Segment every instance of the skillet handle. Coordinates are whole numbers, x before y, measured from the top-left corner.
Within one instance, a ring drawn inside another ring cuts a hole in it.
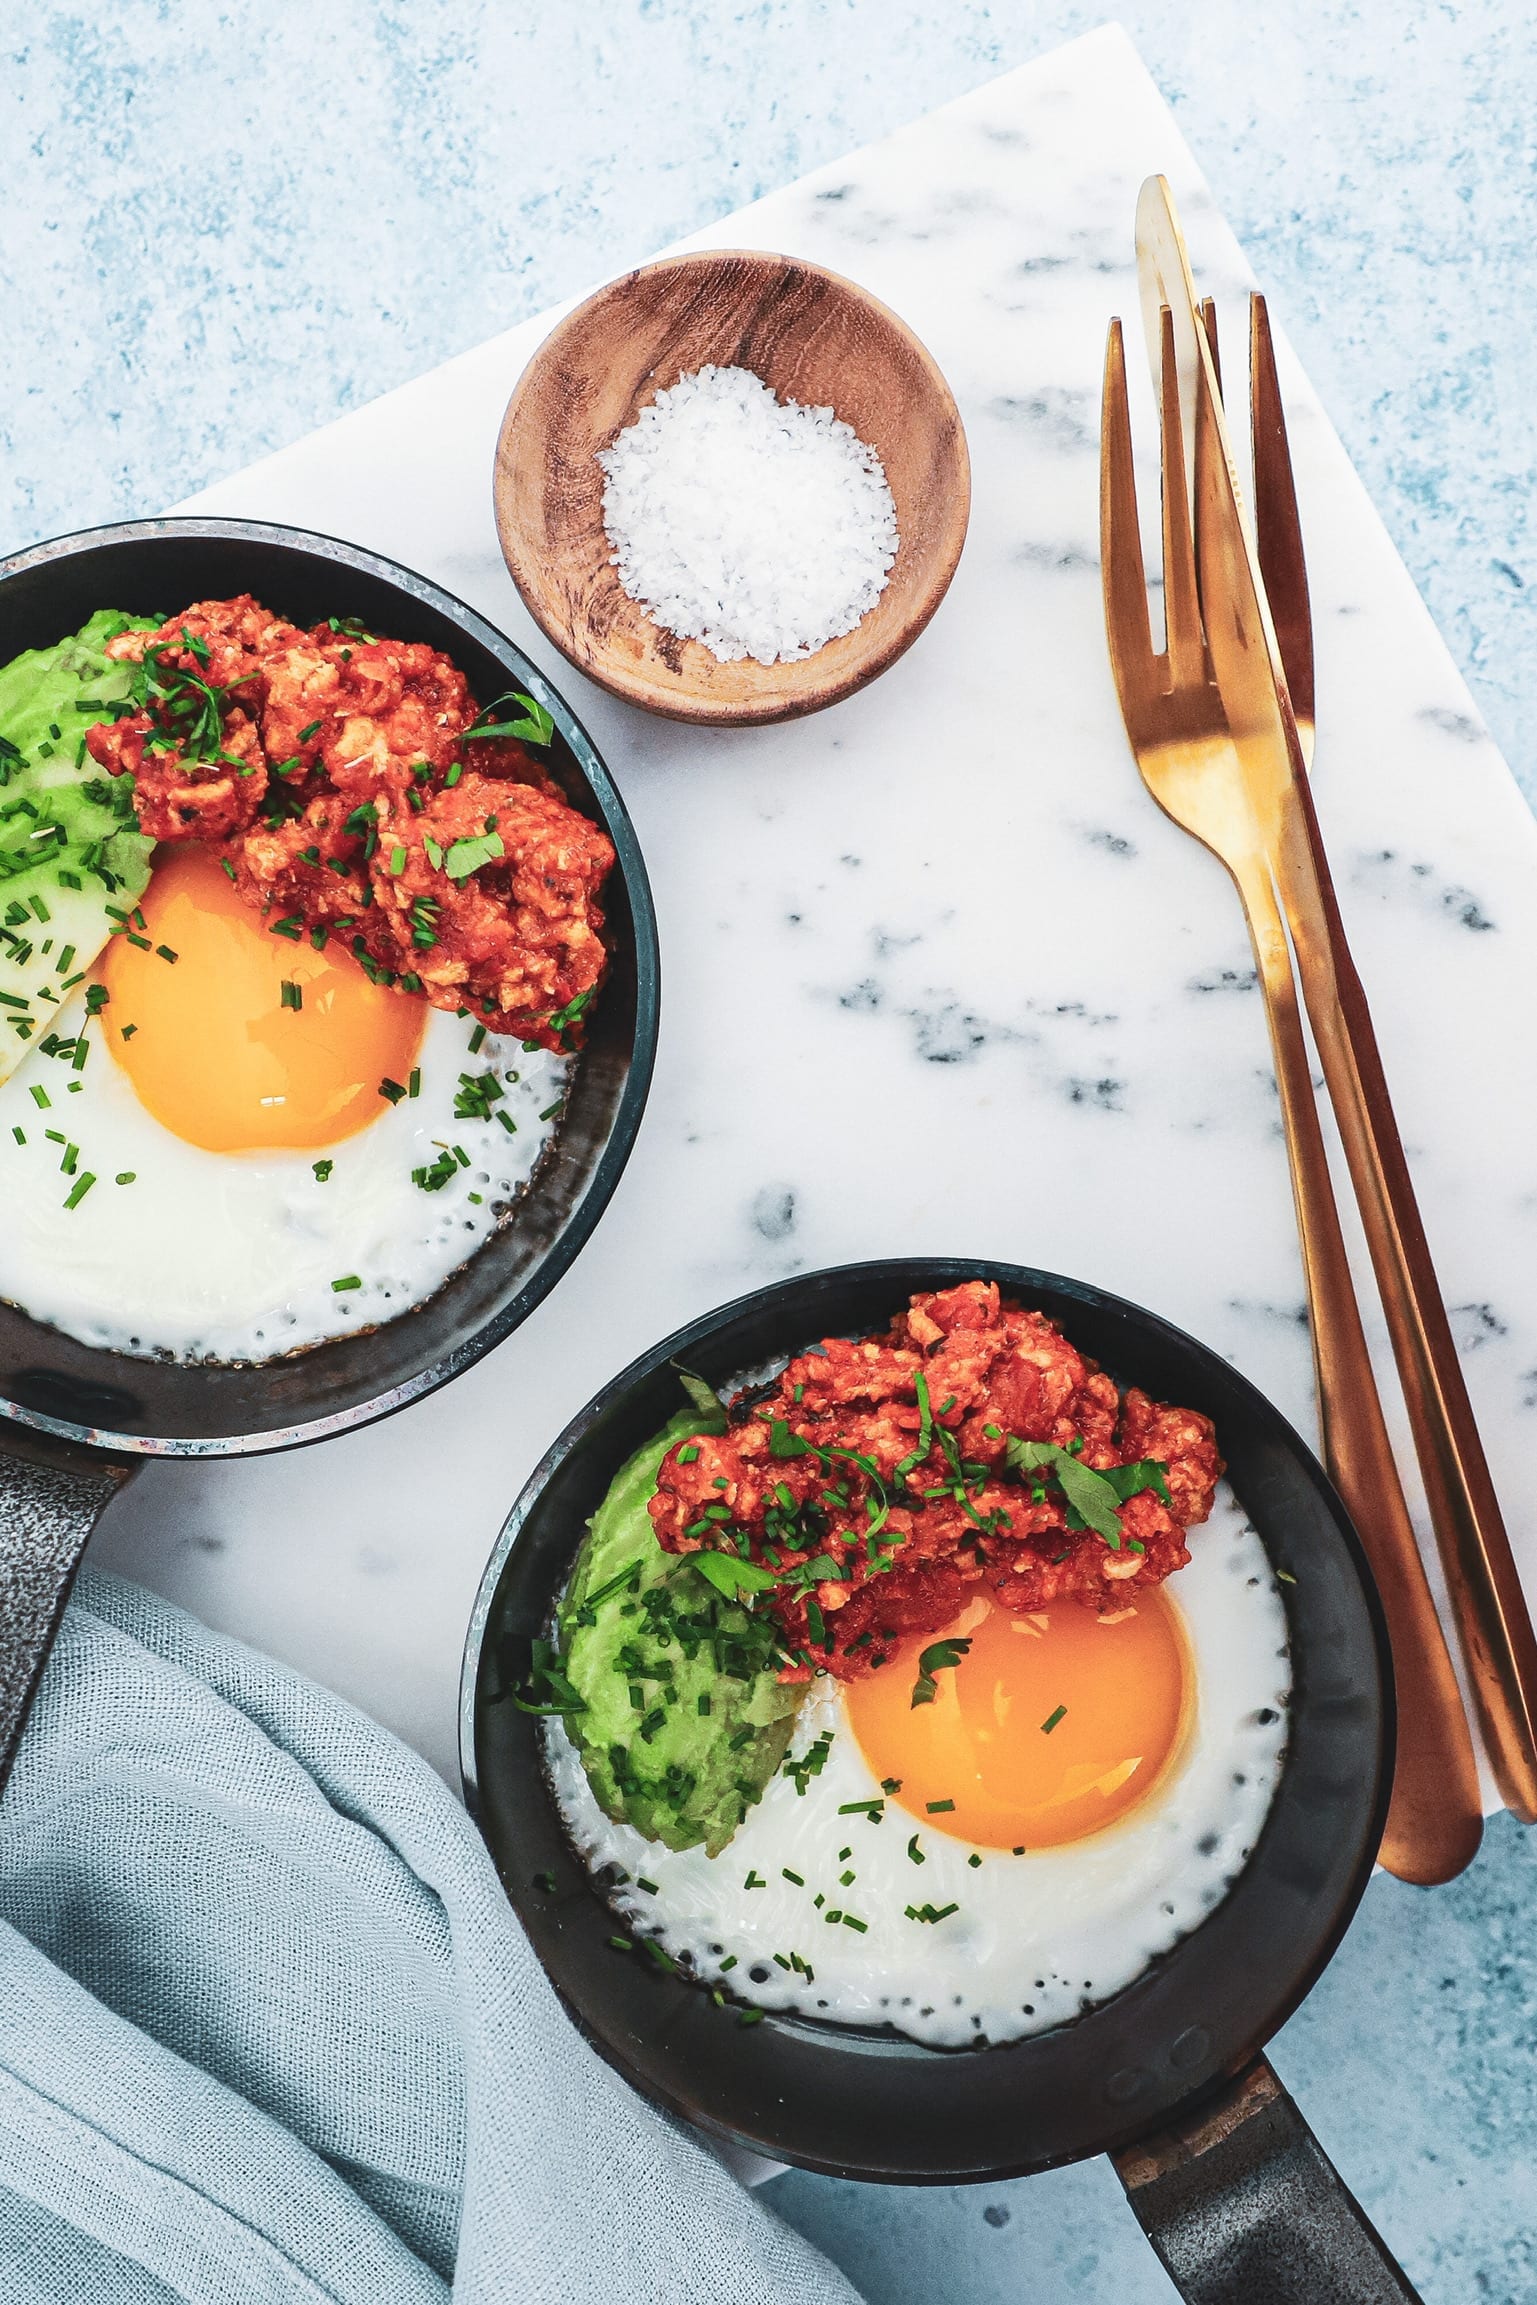
[[[67,1466],[30,1460],[9,1453],[0,1455],[0,1793],[4,1787],[37,1683],[61,1620],[76,1571],[97,1516],[129,1475],[126,1466],[80,1458]]]
[[[1188,2121],[1172,2125],[1111,2156],[1132,2207],[1186,2305],[1422,2305],[1417,2294],[1341,2180],[1268,2062],[1260,2056]]]

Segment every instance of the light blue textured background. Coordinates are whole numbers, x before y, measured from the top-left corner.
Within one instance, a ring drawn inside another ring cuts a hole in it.
[[[99,520],[153,511],[662,244],[1101,20],[1096,6],[967,0],[486,0],[121,0],[101,11],[13,0],[0,12],[0,311],[0,549]],[[1121,11],[1250,254],[1528,794],[1537,799],[1534,483],[1537,464],[1537,51],[1529,0],[1300,0],[1262,12],[1248,0],[1129,0]],[[1469,1877],[1430,1897],[1379,1881],[1335,1966],[1277,2046],[1276,2063],[1434,2305],[1537,2300],[1537,2027],[1530,1981],[1537,1846],[1502,1819]],[[1021,2184],[942,2193],[867,2191],[792,2175],[776,2183],[777,2204],[844,2262],[876,2305],[1151,2304],[1172,2295],[1100,2164]]]

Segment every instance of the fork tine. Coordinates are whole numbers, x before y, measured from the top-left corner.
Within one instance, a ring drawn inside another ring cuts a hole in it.
[[[1315,717],[1313,637],[1305,559],[1284,414],[1265,299],[1257,293],[1251,297],[1250,391],[1253,450],[1256,547],[1295,717],[1309,734]]]
[[[1155,671],[1144,564],[1137,507],[1122,326],[1118,317],[1109,323],[1102,400],[1100,501],[1102,582],[1108,639],[1113,669],[1124,707],[1129,693],[1146,688]]]
[[[1162,529],[1166,649],[1173,686],[1204,679],[1205,651],[1198,594],[1190,499],[1186,479],[1183,424],[1173,314],[1166,304],[1160,311],[1161,434],[1162,456]]]

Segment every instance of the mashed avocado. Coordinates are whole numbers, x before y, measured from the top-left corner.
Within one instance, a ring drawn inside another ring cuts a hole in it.
[[[100,611],[77,634],[49,648],[25,652],[0,669],[0,1081],[16,1069],[35,1035],[47,1032],[53,1010],[91,966],[121,915],[136,905],[148,882],[151,842],[136,829],[129,779],[108,779],[84,751],[84,731],[110,715],[106,707],[128,696],[134,667],[108,660],[104,644],[124,630],[154,629],[151,622],[114,611]]]
[[[557,1618],[566,1701],[560,1706],[595,1795],[606,1814],[677,1851],[701,1843],[714,1856],[727,1844],[784,1759],[804,1689],[777,1681],[778,1643],[771,1624],[718,1592],[687,1556],[665,1552],[655,1537],[647,1507],[662,1460],[673,1445],[709,1427],[696,1407],[682,1413],[623,1466],[593,1520]]]

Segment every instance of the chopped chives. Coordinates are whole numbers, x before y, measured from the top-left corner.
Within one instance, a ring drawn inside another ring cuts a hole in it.
[[[361,1278],[356,1275],[348,1275],[332,1280],[331,1287],[334,1292],[339,1293],[359,1289],[363,1284]]]
[[[934,1814],[954,1811],[955,1803],[953,1799],[943,1799],[938,1801],[930,1801],[925,1804],[927,1813]]]
[[[1059,1704],[1049,1716],[1041,1725],[1042,1734],[1050,1734],[1066,1715],[1067,1707]]]
[[[27,1140],[23,1128],[13,1125],[12,1131],[13,1137],[18,1145],[25,1145]]]
[[[409,1075],[407,1093],[410,1098],[417,1098],[420,1093],[421,1075],[420,1068],[413,1068]]]
[[[404,871],[407,860],[407,848],[402,844],[397,843],[392,846],[388,869],[392,876],[397,876]]]
[[[312,1171],[317,1181],[323,1183],[329,1180],[334,1168],[334,1162],[329,1158],[325,1158],[312,1163]]]
[[[302,985],[291,980],[280,980],[280,1000],[283,1010],[302,1011],[303,1001]]]
[[[136,1180],[136,1171],[117,1172],[115,1181],[118,1186],[130,1184]]]
[[[539,1114],[539,1118],[542,1122],[550,1120],[560,1112],[562,1100],[557,1100]]]
[[[78,1179],[63,1205],[66,1210],[71,1210],[78,1206],[97,1180],[92,1172],[83,1172]]]
[[[797,1886],[805,1886],[804,1877],[788,1868],[782,1868],[782,1877]]]
[[[172,964],[176,963],[179,957],[176,951],[161,943],[154,948],[157,955]]]

